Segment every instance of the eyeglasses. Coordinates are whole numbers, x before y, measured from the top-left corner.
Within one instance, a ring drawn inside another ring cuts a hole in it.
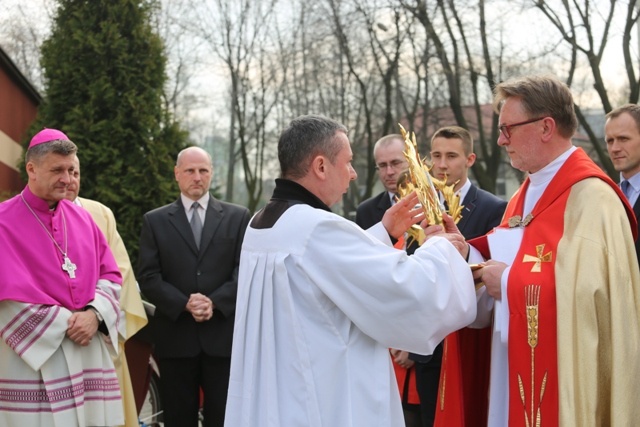
[[[498,127],[499,131],[504,135],[506,139],[510,140],[511,136],[511,129],[515,127],[532,123],[533,123],[544,119],[548,117],[546,116],[538,118],[532,119],[525,121],[507,125],[507,124],[502,125]]]
[[[391,168],[396,171],[397,171],[406,167],[406,162],[403,160],[394,160],[389,163],[380,163],[375,165],[375,169],[379,171],[386,171],[386,169],[390,167]]]

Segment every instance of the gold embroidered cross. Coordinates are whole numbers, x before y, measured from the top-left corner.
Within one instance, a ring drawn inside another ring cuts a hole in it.
[[[533,256],[525,254],[523,258],[523,262],[533,262],[534,264],[531,271],[537,273],[541,272],[541,266],[542,262],[551,262],[552,258],[552,252],[550,251],[543,255],[545,244],[541,244],[536,246],[536,250],[537,256]]]

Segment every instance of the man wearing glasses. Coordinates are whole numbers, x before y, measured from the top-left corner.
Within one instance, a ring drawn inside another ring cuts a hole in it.
[[[637,228],[633,212],[620,190],[581,149],[573,146],[571,140],[577,128],[573,99],[569,87],[554,78],[533,76],[503,82],[495,88],[494,106],[499,114],[499,145],[505,148],[513,166],[529,175],[508,204],[502,223],[491,233],[471,241],[469,263],[484,262],[484,267],[474,272],[474,277],[485,284],[478,292],[478,316],[473,326],[493,325],[488,426],[501,426],[548,425],[578,426],[593,425],[635,425],[640,416],[637,398],[640,393],[640,320],[640,275],[634,251],[634,240]],[[449,223],[446,230],[455,232],[455,226]]]
[[[374,157],[379,178],[385,190],[379,194],[371,198],[366,200],[359,205],[356,212],[356,223],[366,229],[379,222],[388,208],[390,208],[395,201],[395,195],[397,188],[397,181],[402,171],[409,168],[403,153],[404,149],[404,141],[400,134],[391,134],[385,136],[378,140],[374,146]]]
[[[407,427],[420,427],[432,424],[434,415],[441,361],[442,347],[440,343],[433,352],[437,357],[412,355],[421,359],[420,367],[426,378],[424,382],[426,386],[419,396],[417,373],[414,360],[410,360],[408,351],[394,349],[390,350],[399,384],[405,420]],[[355,221],[362,229],[367,229],[380,222],[384,214],[395,202],[398,177],[409,167],[403,153],[405,145],[404,140],[400,134],[390,134],[379,139],[374,146],[374,153],[375,165],[380,181],[384,187],[384,191],[377,195],[362,202],[357,208]],[[412,254],[419,247],[417,243],[412,243],[407,246],[398,241],[395,246],[405,248],[408,254]],[[428,419],[432,420],[427,424]]]

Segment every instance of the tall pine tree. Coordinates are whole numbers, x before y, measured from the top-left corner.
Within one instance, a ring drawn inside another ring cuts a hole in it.
[[[152,8],[157,2],[140,0],[60,0],[51,36],[42,46],[42,63],[45,79],[45,103],[41,106],[36,126],[62,129],[77,145],[81,166],[81,196],[98,200],[113,209],[118,222],[118,229],[124,240],[133,262],[137,259],[138,240],[143,213],[174,200],[178,193],[173,174],[175,155],[187,144],[187,135],[172,118],[166,109],[163,100],[166,58],[162,42],[150,24]]]

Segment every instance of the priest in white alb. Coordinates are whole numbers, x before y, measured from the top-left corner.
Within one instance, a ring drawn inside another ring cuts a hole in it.
[[[0,274],[0,426],[66,427],[71,426],[110,426],[124,423],[120,390],[111,355],[117,353],[120,285],[122,279],[107,242],[88,212],[64,199],[74,170],[74,158],[78,147],[63,133],[54,129],[44,129],[32,138],[26,155],[27,185],[20,194],[0,204],[0,257],[3,263]]]
[[[278,150],[281,172],[272,199],[252,220],[246,232],[241,255],[230,380],[225,426],[278,427],[395,427],[405,425],[401,404],[388,348],[395,348],[428,355],[447,334],[466,325],[475,318],[475,293],[470,269],[458,251],[467,247],[462,238],[452,244],[442,237],[433,237],[411,256],[392,247],[390,236],[399,237],[411,224],[425,218],[415,206],[418,198],[409,196],[390,209],[381,222],[366,232],[353,223],[331,212],[330,207],[339,201],[357,175],[351,165],[352,155],[346,129],[343,125],[321,116],[303,116],[293,120],[280,136]]]

